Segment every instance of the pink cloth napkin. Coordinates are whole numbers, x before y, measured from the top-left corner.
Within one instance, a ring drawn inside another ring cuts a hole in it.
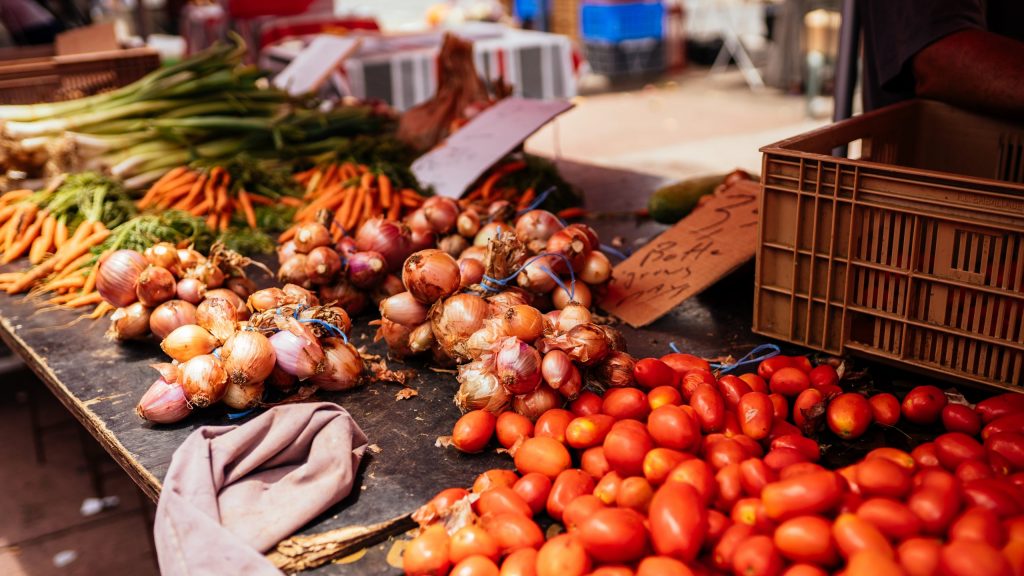
[[[277,406],[241,426],[206,426],[194,431],[174,453],[158,503],[154,534],[162,576],[187,576],[237,574],[276,575],[280,573],[262,554],[349,494],[368,440],[346,410],[333,403],[305,403]]]

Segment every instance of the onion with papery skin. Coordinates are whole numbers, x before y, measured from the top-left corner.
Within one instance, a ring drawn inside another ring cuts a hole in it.
[[[457,262],[449,255],[441,250],[431,249],[418,252],[410,256],[403,265],[402,279],[407,290],[419,301],[428,305],[454,294],[459,288],[461,279]]]
[[[433,196],[425,200],[421,208],[426,220],[428,221],[434,232],[441,234],[449,233],[455,226],[460,210],[457,202],[450,198],[442,196]]]
[[[465,249],[469,247],[468,239],[455,234],[442,237],[438,242],[438,249],[442,250],[454,258],[458,258]]]
[[[438,341],[440,348],[453,358],[458,359],[463,359],[467,357],[465,345],[466,339],[482,326],[488,314],[488,303],[478,296],[466,293],[459,293],[439,302],[432,307],[429,315],[435,337]]]
[[[149,247],[144,250],[143,255],[150,265],[157,266],[164,268],[176,275],[180,274],[182,270],[177,248],[172,244],[168,242],[160,242]]]
[[[220,350],[220,356],[229,379],[229,383],[238,386],[248,386],[261,382],[269,377],[276,363],[276,353],[268,338],[259,332],[252,330],[242,330],[231,335],[224,343]]]
[[[532,346],[514,337],[509,337],[502,341],[497,348],[494,357],[495,373],[502,385],[512,394],[525,394],[535,389],[541,383],[541,358],[539,352]]]
[[[344,261],[353,254],[359,251],[353,238],[349,236],[344,236],[335,244],[335,249]]]
[[[480,260],[468,258],[460,258],[458,262],[460,274],[460,288],[465,288],[481,282],[486,268]]]
[[[96,286],[97,291],[104,300],[115,307],[125,307],[137,300],[136,289],[137,280],[148,264],[143,255],[133,250],[118,250],[101,259],[97,273]]]
[[[422,231],[413,229],[410,233],[410,250],[412,254],[423,250],[435,248],[437,242],[437,235],[431,230]]]
[[[250,315],[249,309],[247,307],[244,300],[238,294],[231,290],[226,288],[218,288],[207,292],[206,299],[219,298],[226,300],[234,307],[235,311],[236,320],[240,321],[248,319]]]
[[[578,303],[585,307],[589,308],[592,303],[592,298],[590,289],[585,283],[578,281],[573,284],[565,282],[566,287],[571,290],[571,294],[561,287],[556,287],[551,293],[552,302],[555,307],[562,310],[572,302]]]
[[[235,276],[227,279],[223,289],[229,290],[234,293],[243,304],[245,299],[249,297],[252,293],[256,291],[256,284],[247,277]]]
[[[389,274],[384,279],[379,286],[375,287],[371,293],[372,299],[378,306],[383,299],[399,294],[406,291],[401,279],[394,275]]]
[[[302,254],[308,254],[315,248],[332,244],[332,240],[330,232],[325,225],[315,222],[306,222],[298,225],[293,238],[296,252]]]
[[[311,280],[307,273],[307,255],[303,254],[296,254],[280,265],[277,275],[278,282],[296,284],[304,287],[308,287],[312,285]]]
[[[516,213],[516,208],[509,200],[496,200],[491,202],[487,209],[487,217],[493,222],[497,222],[502,223],[511,222]]]
[[[286,284],[281,288],[287,297],[287,304],[301,304],[307,306],[318,306],[320,302],[316,295],[306,288],[293,284]]]
[[[433,229],[425,214],[422,209],[417,209],[407,215],[405,219],[405,224],[409,227],[411,234],[421,234],[432,233]]]
[[[573,365],[568,378],[558,389],[557,392],[570,401],[575,400],[579,395],[583,388],[583,379],[579,368]]]
[[[604,359],[592,367],[588,374],[602,387],[625,387],[634,384],[634,375],[635,359],[626,352],[610,352]]]
[[[469,336],[465,343],[465,351],[470,358],[480,358],[487,354],[492,354],[499,344],[501,342],[510,336],[508,323],[504,317],[492,317],[485,320],[482,327]]]
[[[263,384],[270,386],[284,392],[289,392],[294,388],[298,381],[296,377],[286,372],[275,364],[270,374]]]
[[[518,285],[522,288],[538,294],[546,294],[552,291],[557,286],[556,277],[552,271],[554,266],[553,262],[559,258],[552,256],[543,256],[530,260],[517,276],[516,281]]]
[[[609,343],[610,350],[616,352],[627,352],[627,344],[625,339],[621,332],[610,326],[606,325],[599,325],[599,327],[604,333]]]
[[[164,268],[150,265],[138,277],[136,285],[136,294],[138,301],[147,306],[153,307],[176,296],[176,282],[172,273]]]
[[[509,328],[509,334],[516,337],[525,342],[531,343],[544,334],[544,321],[543,316],[540,311],[533,307],[525,304],[520,304],[509,307],[505,312],[504,316]]]
[[[343,338],[323,338],[322,343],[325,360],[325,368],[323,372],[313,377],[311,381],[323,390],[334,391],[340,391],[352,388],[359,384],[364,368],[363,360],[356,348],[342,339]]]
[[[473,240],[473,246],[484,248],[486,248],[492,239],[496,239],[502,231],[509,231],[509,225],[497,222],[490,222],[482,227],[475,236]]]
[[[470,259],[477,260],[486,266],[485,262],[487,254],[487,250],[486,246],[471,246],[463,251],[459,259]]]
[[[374,251],[380,253],[387,263],[389,271],[394,271],[399,268],[410,253],[411,242],[409,229],[402,224],[382,218],[372,218],[364,223],[355,234],[356,247],[361,251]]]
[[[561,274],[567,273],[566,258],[574,271],[580,270],[592,248],[587,233],[577,228],[568,227],[557,231],[549,238],[545,250],[546,252],[563,255],[566,259],[556,258],[553,262],[555,272]]]
[[[586,366],[592,365],[600,361],[607,356],[610,351],[610,345],[604,332],[599,326],[589,323],[576,326],[564,335],[565,342],[568,348],[562,348],[572,359]]]
[[[305,273],[312,283],[317,284],[325,284],[331,282],[342,267],[342,262],[338,253],[328,246],[319,246],[310,251],[305,260]]]
[[[274,287],[255,291],[248,299],[247,304],[250,309],[257,312],[261,312],[281,307],[287,303],[289,297],[279,288]]]
[[[346,276],[349,282],[358,289],[369,290],[379,286],[388,274],[386,261],[380,253],[373,251],[361,251],[353,254],[348,258]]]
[[[150,309],[138,301],[125,307],[116,309],[111,316],[111,325],[107,332],[107,338],[123,341],[142,338],[149,335]]]
[[[205,263],[207,259],[203,254],[191,248],[182,248],[178,250],[178,258],[182,271],[188,271],[201,264]]]
[[[244,386],[228,382],[225,389],[225,392],[221,400],[227,407],[236,410],[246,410],[260,406],[264,392],[265,387],[263,382],[258,382],[248,386]]]
[[[468,210],[460,213],[456,220],[456,227],[458,234],[466,238],[474,238],[480,229],[480,219],[475,211]]]
[[[409,348],[415,354],[423,353],[431,350],[436,344],[436,339],[434,338],[432,329],[429,322],[425,322],[415,327],[409,334]]]
[[[504,316],[513,306],[528,305],[531,300],[528,294],[520,289],[512,287],[491,295],[486,298],[489,305],[490,314],[496,316]]]
[[[525,213],[516,220],[515,227],[516,236],[533,252],[540,252],[544,250],[548,240],[554,233],[563,228],[563,223],[553,214],[545,210],[536,209]]]
[[[564,399],[560,394],[545,384],[541,384],[530,393],[513,397],[512,406],[515,412],[524,416],[532,421],[536,421],[543,413],[549,410],[559,408],[564,404]]]
[[[196,307],[187,301],[175,299],[166,301],[155,308],[149,316],[149,330],[158,338],[162,340],[179,327],[188,324],[196,324]]]
[[[178,365],[175,363],[165,362],[167,363],[159,363],[151,364],[150,367],[156,370],[165,381],[169,383],[177,382],[179,377]]]
[[[599,234],[593,228],[586,224],[579,222],[568,224],[567,228],[578,230],[584,233],[592,250],[598,250],[600,246]]]
[[[588,308],[576,302],[570,302],[559,312],[557,323],[557,329],[558,333],[564,333],[581,324],[590,323],[592,319],[592,314]]]
[[[325,368],[324,351],[311,329],[292,318],[288,318],[287,328],[272,335],[269,340],[273,347],[277,358],[277,363],[284,371],[297,377],[300,381],[308,379],[323,372]]]
[[[174,330],[161,342],[160,347],[168,356],[180,362],[185,362],[197,356],[211,353],[218,345],[218,340],[204,328],[194,324],[188,324],[179,327]]]
[[[168,382],[163,378],[158,378],[143,395],[136,408],[136,413],[142,418],[151,422],[165,424],[177,422],[187,417],[193,411],[187,400],[181,384]]]
[[[237,320],[234,306],[228,300],[221,298],[207,298],[196,308],[196,324],[210,332],[221,344],[237,332]]]
[[[552,388],[557,390],[571,378],[574,370],[576,369],[570,357],[564,351],[555,349],[547,352],[543,357],[541,364],[541,372],[543,380]]]
[[[408,326],[416,326],[426,321],[429,312],[429,308],[414,298],[410,292],[406,291],[382,300],[379,307],[381,316],[403,325]]]
[[[288,241],[278,245],[276,248],[276,253],[278,260],[278,265],[282,264],[296,254],[298,254],[294,240],[288,240]]]
[[[332,302],[341,307],[353,315],[359,314],[366,306],[369,298],[366,294],[355,287],[346,280],[343,280],[333,284],[321,287],[319,293],[325,302]]]
[[[330,306],[328,307],[311,307],[303,309],[299,314],[299,319],[302,320],[313,318],[326,322],[347,335],[351,328],[351,320],[349,315],[343,308],[336,306]]]
[[[211,354],[197,356],[179,365],[179,380],[188,401],[193,407],[204,408],[219,401],[223,397],[227,383],[227,375],[220,360]]]
[[[183,278],[176,283],[176,294],[178,299],[196,305],[200,303],[205,297],[206,287],[198,278]]]
[[[410,345],[410,336],[413,328],[402,325],[385,318],[381,318],[378,329],[375,335],[374,341],[378,341],[384,339],[388,347],[389,354],[397,358],[403,358],[413,354]]]
[[[203,282],[208,289],[216,289],[222,286],[225,279],[225,274],[213,261],[205,261],[191,269],[187,276],[197,278]]]
[[[595,285],[602,284],[611,278],[612,270],[612,266],[609,260],[605,254],[598,250],[593,250],[588,254],[578,275],[579,279],[588,284]]]
[[[454,399],[456,405],[463,413],[472,410],[486,410],[496,415],[507,410],[511,402],[511,397],[494,374],[490,372],[486,362],[478,360],[458,367],[457,379],[460,383],[460,387]]]

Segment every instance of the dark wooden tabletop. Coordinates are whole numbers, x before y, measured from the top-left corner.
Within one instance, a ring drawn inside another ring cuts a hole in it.
[[[41,311],[32,300],[0,295],[0,337],[21,356],[42,381],[152,499],[157,498],[174,450],[199,426],[239,423],[220,409],[198,411],[177,425],[153,426],[141,420],[133,411],[139,398],[157,376],[148,364],[166,360],[154,341],[118,344],[105,340],[106,320],[76,322],[77,314],[65,311]],[[509,457],[491,452],[471,456],[435,446],[436,437],[448,434],[459,413],[452,400],[458,385],[453,375],[413,366],[417,374],[409,384],[419,392],[412,399],[396,400],[399,385],[377,384],[342,393],[319,393],[321,397],[346,407],[374,445],[364,459],[354,493],[305,528],[302,533],[316,533],[339,528],[390,523],[399,532],[407,526],[399,521],[443,487],[471,484],[477,474],[492,467],[512,468]],[[681,348],[705,356],[740,355],[765,340],[751,333],[753,266],[747,265],[641,331],[621,326],[633,355],[664,354],[672,340]],[[628,211],[643,206],[649,193],[665,181],[659,177],[562,161],[559,166],[565,178],[585,192],[587,206],[602,211]],[[635,246],[665,229],[651,221],[640,222],[626,215],[592,221],[605,240],[619,235]],[[397,574],[384,560],[390,545],[386,541],[369,549],[365,557],[350,564],[329,564],[316,571],[323,574]],[[365,324],[372,318],[357,318],[352,336],[357,347],[365,344],[371,353],[386,354],[382,343],[372,343],[373,329]]]

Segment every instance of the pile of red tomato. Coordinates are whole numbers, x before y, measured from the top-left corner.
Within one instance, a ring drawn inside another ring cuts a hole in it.
[[[454,487],[441,492],[414,515],[422,530],[404,549],[405,574],[475,576],[663,576],[719,574],[742,576],[811,576],[839,573],[849,576],[1020,576],[1024,569],[1024,395],[1006,394],[990,398],[973,407],[948,403],[945,393],[933,386],[918,386],[900,401],[889,393],[870,397],[842,391],[836,370],[825,364],[813,368],[807,358],[778,356],[761,362],[756,374],[714,376],[706,360],[680,353],[635,362],[635,387],[613,388],[602,397],[586,391],[566,408],[546,411],[535,423],[516,413],[469,412],[454,426],[453,443],[465,452],[486,449],[493,437],[512,454],[517,472],[493,469],[481,475],[470,490]],[[942,424],[948,431],[908,452],[889,447],[876,449],[854,464],[832,471],[817,463],[821,453],[813,428],[823,422],[839,437],[856,438],[875,421],[892,426],[902,418],[921,425]],[[543,531],[535,518],[546,523],[545,515],[565,528]]]

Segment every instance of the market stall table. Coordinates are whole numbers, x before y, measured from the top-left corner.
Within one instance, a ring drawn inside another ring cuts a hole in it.
[[[325,574],[389,574],[398,572],[384,561],[391,544],[379,542],[412,526],[407,515],[445,486],[470,485],[477,474],[493,467],[512,468],[511,458],[493,451],[472,456],[434,446],[437,437],[449,434],[459,412],[451,399],[459,386],[452,373],[389,361],[392,369],[415,368],[415,376],[407,383],[418,395],[401,401],[395,396],[404,386],[379,382],[346,392],[317,394],[347,408],[371,442],[352,495],[304,528],[304,535],[347,527],[363,527],[351,546],[352,551],[375,543],[364,558],[349,564],[328,564],[316,571]],[[76,321],[78,314],[67,311],[40,311],[38,299],[0,296],[0,337],[27,363],[51,391],[89,431],[149,497],[156,501],[173,452],[197,427],[244,422],[245,416],[233,421],[222,408],[197,412],[179,424],[155,426],[141,420],[135,413],[136,402],[158,374],[148,365],[166,360],[154,342],[116,344],[104,338],[108,321]],[[620,326],[634,355],[659,355],[667,352],[670,340],[694,354],[740,356],[764,340],[751,334],[753,267],[748,265],[719,282],[714,288],[686,302],[643,331]],[[561,161],[558,166],[567,180],[586,192],[588,208],[619,214],[590,222],[606,239],[617,235],[627,239],[627,247],[658,234],[665,227],[625,215],[643,205],[650,192],[665,181],[660,177]],[[355,320],[352,341],[376,354],[387,355],[383,342],[374,343],[366,315]]]

